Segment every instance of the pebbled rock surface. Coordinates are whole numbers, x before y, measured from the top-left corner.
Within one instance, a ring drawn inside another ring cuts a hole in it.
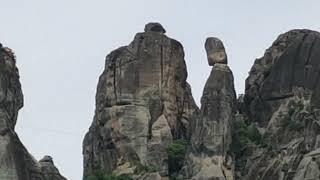
[[[293,30],[279,36],[269,49],[267,49],[263,57],[256,60],[252,68],[246,81],[246,90],[244,98],[244,102],[240,102],[242,117],[245,117],[245,122],[251,126],[256,126],[261,136],[260,140],[247,142],[236,156],[236,179],[251,180],[308,180],[319,179],[319,140],[320,135],[319,102],[320,84],[319,80],[320,50],[320,33],[308,30]]]
[[[233,180],[233,173],[234,165],[230,151],[230,146],[232,142],[232,125],[235,117],[234,117],[236,110],[236,95],[234,87],[234,81],[232,72],[227,64],[215,63],[212,68],[211,73],[204,88],[201,100],[201,108],[199,117],[197,119],[196,124],[191,141],[192,149],[187,158],[187,164],[183,171],[185,175],[184,179],[196,179],[207,180],[211,179],[222,180]],[[207,42],[212,38],[208,38],[205,46],[207,50]],[[207,51],[208,57],[210,56],[211,51]],[[219,41],[221,47],[223,47],[222,41]]]
[[[44,161],[37,162],[28,152],[20,141],[14,129],[17,119],[19,109],[23,107],[23,96],[19,79],[19,75],[14,54],[11,49],[4,47],[0,43],[0,179],[3,180],[65,180],[65,178],[60,175],[58,170],[54,165],[51,158],[50,162]]]
[[[121,47],[113,51],[106,57],[105,68],[99,80],[96,97],[96,107],[94,119],[88,133],[87,133],[83,142],[84,168],[84,177],[90,176],[95,174],[97,170],[101,170],[107,174],[112,174],[120,175],[125,174],[135,179],[144,179],[144,177],[164,178],[168,178],[168,156],[167,149],[174,139],[182,139],[189,140],[191,136],[191,128],[194,123],[194,118],[199,111],[192,97],[190,86],[186,81],[187,75],[186,65],[184,59],[184,53],[182,45],[177,41],[166,36],[164,28],[158,23],[148,23],[145,28],[145,32],[136,34],[134,40],[127,46]],[[152,168],[152,173],[147,170],[142,171],[140,166],[145,167]]]

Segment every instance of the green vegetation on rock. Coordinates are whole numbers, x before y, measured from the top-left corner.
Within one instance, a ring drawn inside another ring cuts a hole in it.
[[[175,140],[173,143],[168,146],[168,162],[169,174],[172,175],[173,175],[179,172],[179,171],[182,167],[184,162],[186,151],[187,143],[188,145],[187,141],[180,139],[179,140]]]
[[[287,114],[280,114],[280,115],[282,118],[282,126],[283,128],[287,128],[292,131],[298,131],[303,129],[304,127],[304,125],[301,119],[297,119],[295,118],[295,114],[302,111],[305,107],[305,106],[302,100],[301,100],[297,102],[293,100],[289,102],[288,107],[289,107],[288,112]]]
[[[256,144],[257,145],[263,144],[263,140],[262,136],[259,131],[254,124],[249,124],[251,125],[246,124],[245,120],[243,119],[239,119],[234,123],[233,142],[232,140],[231,150],[236,156],[240,154],[242,150],[247,144],[252,143]]]

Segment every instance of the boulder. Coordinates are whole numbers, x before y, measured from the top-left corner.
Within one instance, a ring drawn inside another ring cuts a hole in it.
[[[226,64],[228,63],[227,56],[224,46],[221,40],[215,37],[210,37],[206,39],[205,44],[205,49],[207,54],[208,64],[211,66],[213,66],[215,63]]]
[[[153,32],[162,33],[162,34],[166,33],[166,31],[162,26],[160,23],[154,22],[153,23],[149,23],[145,25],[145,27],[144,31],[147,32]]]

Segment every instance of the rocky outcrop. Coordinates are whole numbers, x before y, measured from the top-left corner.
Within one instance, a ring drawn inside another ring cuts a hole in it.
[[[197,119],[193,135],[191,141],[192,149],[187,158],[187,164],[183,172],[185,175],[184,179],[196,179],[207,180],[211,179],[224,180],[233,180],[233,161],[230,152],[230,148],[232,137],[231,130],[232,132],[232,125],[236,109],[236,96],[234,86],[234,81],[232,72],[226,63],[226,61],[215,61],[209,77],[206,83],[201,100],[201,109],[199,117]],[[208,60],[216,52],[221,52],[216,50],[217,46],[208,45],[209,43],[218,44],[218,47],[223,47],[222,42],[216,38],[208,38],[205,44],[206,52],[207,50]]]
[[[204,88],[200,111],[195,104],[189,86],[186,81],[187,75],[183,49],[181,44],[165,35],[166,30],[158,23],[150,23],[145,26],[145,32],[137,34],[131,43],[112,52],[106,58],[105,70],[100,77],[97,89],[95,116],[89,131],[86,135],[83,144],[84,166],[84,178],[99,175],[126,177],[128,179],[163,180],[170,179],[215,180],[303,180],[319,179],[320,171],[320,84],[319,80],[320,68],[320,33],[308,30],[293,30],[281,35],[265,53],[263,57],[256,60],[246,81],[246,91],[236,99],[232,72],[228,66],[227,55],[222,41],[217,38],[208,38],[205,43],[208,63],[213,68]]]
[[[127,175],[134,179],[157,179],[169,177],[167,148],[175,139],[189,140],[191,136],[191,128],[194,123],[194,118],[199,111],[194,102],[189,85],[186,81],[187,73],[182,45],[177,41],[166,36],[164,28],[158,23],[148,23],[145,28],[145,32],[137,34],[130,44],[113,51],[106,58],[105,69],[100,77],[97,89],[95,117],[89,131],[86,135],[83,144],[84,166],[84,177],[95,176],[99,170],[106,174]]]
[[[250,117],[256,121],[262,126],[266,126],[273,113],[277,110],[281,103],[280,102],[284,99],[295,96],[301,90],[309,90],[314,92],[311,100],[313,105],[319,107],[320,100],[317,93],[320,92],[319,73],[318,67],[320,63],[319,59],[320,55],[320,35],[318,32],[307,30],[293,30],[281,35],[266,52],[264,56],[256,60],[246,81],[246,87],[245,102],[248,108],[248,113]]]
[[[236,175],[237,179],[250,180],[296,180],[319,179],[319,162],[317,153],[319,148],[320,123],[319,118],[319,88],[320,84],[319,80],[320,50],[320,33],[308,30],[293,30],[279,36],[278,38],[266,52],[263,57],[256,60],[252,68],[246,81],[246,91],[242,105],[241,115],[246,120],[242,121],[246,124],[240,128],[254,127],[259,131],[256,133],[242,133],[239,131],[236,135],[243,145],[236,154]]]
[[[52,160],[50,157],[50,161],[36,161],[28,152],[20,141],[14,129],[17,119],[19,109],[23,107],[23,96],[19,79],[18,69],[17,69],[15,64],[16,59],[11,49],[4,47],[0,44],[0,179],[3,180],[65,180],[65,178],[60,175],[59,172],[54,165]]]

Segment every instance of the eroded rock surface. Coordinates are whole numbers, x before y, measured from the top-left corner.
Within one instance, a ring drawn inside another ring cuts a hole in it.
[[[232,142],[232,126],[236,110],[236,96],[234,86],[234,81],[232,72],[227,64],[215,63],[212,68],[211,73],[206,83],[201,100],[201,109],[200,114],[197,119],[195,129],[191,139],[192,149],[187,158],[187,164],[183,171],[185,175],[184,179],[207,180],[213,179],[220,180],[233,180],[233,173],[234,165],[230,151],[230,146]],[[222,41],[218,41],[221,45],[223,47]]]
[[[216,63],[226,64],[228,63],[227,56],[223,43],[221,40],[215,37],[210,37],[206,39],[205,44],[205,48],[207,55],[208,63],[211,67],[212,66]]]
[[[146,24],[145,32],[137,34],[132,42],[127,46],[122,47],[110,53],[106,58],[105,69],[99,79],[96,97],[96,108],[94,120],[83,142],[84,166],[84,177],[93,176],[97,170],[102,170],[105,174],[128,175],[135,179],[142,179],[146,176],[168,178],[168,156],[167,149],[174,139],[182,139],[189,140],[191,136],[191,125],[194,124],[194,116],[198,113],[198,109],[193,100],[190,87],[186,81],[187,75],[187,71],[184,59],[184,53],[182,45],[179,42],[164,35],[165,29],[158,23]]]
[[[320,33],[308,30],[293,30],[279,36],[262,58],[256,60],[246,81],[246,93],[236,98],[232,72],[227,64],[227,55],[222,42],[217,38],[208,38],[205,44],[209,65],[213,66],[203,92],[200,111],[192,99],[190,87],[186,81],[187,75],[182,44],[166,36],[164,28],[158,23],[148,23],[145,28],[145,32],[137,34],[131,43],[112,52],[107,56],[105,69],[100,77],[97,90],[95,118],[83,142],[84,166],[84,176],[88,177],[102,171],[107,175],[114,174],[118,176],[124,175],[132,179],[156,179],[229,180],[319,180],[320,154],[320,84],[319,80],[320,68]]]
[[[269,49],[267,49],[264,56],[256,60],[246,81],[246,87],[245,102],[248,107],[248,112],[251,118],[258,122],[261,126],[265,126],[272,115],[278,108],[282,100],[296,95],[300,91],[299,87],[302,91],[307,90],[313,91],[311,100],[313,105],[320,107],[320,101],[318,92],[320,92],[319,73],[319,67],[320,63],[319,59],[320,55],[320,35],[318,32],[307,30],[293,30],[279,36],[278,38]]]
[[[65,180],[65,178],[60,175],[52,160],[49,162],[36,161],[28,152],[20,141],[14,129],[17,119],[19,109],[23,107],[23,96],[20,83],[18,70],[15,64],[16,60],[14,55],[10,48],[3,47],[0,43],[0,179],[3,180]]]
[[[151,32],[149,31],[153,32],[164,33],[162,34],[166,33],[166,31],[162,26],[160,23],[154,22],[153,23],[149,23],[145,25],[145,27],[144,31],[147,32]]]
[[[256,60],[246,81],[246,92],[244,98],[244,111],[245,123],[251,127],[256,127],[257,132],[243,133],[239,132],[236,134],[243,145],[236,155],[236,175],[237,179],[250,180],[296,180],[319,179],[319,162],[317,153],[319,146],[320,125],[319,116],[319,88],[320,84],[319,80],[320,50],[320,33],[308,30],[293,30],[279,36],[278,38],[266,52],[264,56]],[[244,139],[248,136],[248,140]]]

